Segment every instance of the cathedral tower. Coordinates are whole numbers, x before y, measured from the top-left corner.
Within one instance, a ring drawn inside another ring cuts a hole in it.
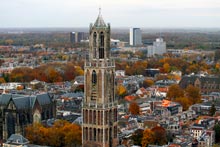
[[[85,96],[83,102],[83,106],[82,110],[83,116],[83,123],[82,127],[83,131],[82,136],[82,141],[83,147],[115,147],[117,144],[117,124],[118,120],[117,115],[117,101],[115,98],[115,91],[114,87],[115,79],[115,64],[110,55],[110,24],[106,25],[102,17],[100,11],[98,17],[94,24],[90,24],[89,36],[90,34],[89,43],[89,56],[85,63],[84,69],[85,85]]]

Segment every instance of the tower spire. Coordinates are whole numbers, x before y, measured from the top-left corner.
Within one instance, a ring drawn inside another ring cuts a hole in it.
[[[101,12],[101,7],[99,7],[99,13],[98,18],[97,18],[95,23],[94,24],[95,27],[106,27],[106,25],[102,17]]]

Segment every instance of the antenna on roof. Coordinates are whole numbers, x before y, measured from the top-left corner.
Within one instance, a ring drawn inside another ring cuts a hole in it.
[[[99,15],[101,15],[101,7],[99,7]]]

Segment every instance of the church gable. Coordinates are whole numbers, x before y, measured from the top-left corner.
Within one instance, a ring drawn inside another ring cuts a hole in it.
[[[40,112],[42,112],[42,108],[37,99],[35,97],[35,100],[33,104],[33,110],[32,111],[34,116],[35,111],[36,112],[42,113]]]
[[[16,110],[17,109],[12,99],[11,99],[8,104],[6,108],[9,110]]]

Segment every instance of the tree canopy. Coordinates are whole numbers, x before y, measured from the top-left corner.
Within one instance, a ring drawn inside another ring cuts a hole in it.
[[[71,146],[72,147],[79,145],[81,145],[81,134],[82,136],[81,128],[79,125],[73,124],[63,120],[57,120],[52,127],[45,127],[40,124],[29,125],[26,129],[26,138],[32,143],[40,145],[44,145],[56,147],[64,146],[69,147]]]

